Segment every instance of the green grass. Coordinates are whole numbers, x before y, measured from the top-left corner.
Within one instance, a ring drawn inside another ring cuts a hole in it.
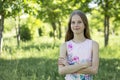
[[[64,76],[60,76],[58,73],[57,58],[58,60],[59,52],[59,46],[63,40],[56,40],[55,44],[53,43],[53,39],[47,37],[43,37],[41,38],[37,38],[36,40],[28,42],[21,42],[21,47],[17,48],[16,45],[16,39],[13,38],[9,39],[4,39],[3,53],[0,56],[0,80],[64,80]],[[103,39],[101,38],[97,39],[99,38],[92,37],[100,44],[100,53],[99,51],[100,57],[100,63],[99,70],[98,74],[94,76],[94,80],[119,80],[120,78],[120,59],[120,55],[119,51],[120,43],[118,43],[118,39],[120,39],[118,36],[111,36],[109,46],[105,48],[103,46]]]

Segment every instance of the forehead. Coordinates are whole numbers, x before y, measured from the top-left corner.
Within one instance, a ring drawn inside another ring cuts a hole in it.
[[[82,20],[80,16],[76,14],[72,16],[71,21],[78,20]]]

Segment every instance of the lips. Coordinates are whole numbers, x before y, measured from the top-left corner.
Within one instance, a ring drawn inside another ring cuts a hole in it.
[[[74,28],[74,30],[79,30],[81,28]]]

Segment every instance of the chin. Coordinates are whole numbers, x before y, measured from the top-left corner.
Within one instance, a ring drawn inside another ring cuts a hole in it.
[[[80,32],[76,31],[75,30],[74,34],[81,34],[83,32],[78,31]]]
[[[74,32],[74,34],[80,34],[80,32]]]

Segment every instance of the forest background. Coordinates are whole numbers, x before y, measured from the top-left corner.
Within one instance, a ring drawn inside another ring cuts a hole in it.
[[[70,14],[72,11],[77,9],[83,11],[87,16],[89,22],[90,30],[91,35],[92,39],[98,42],[100,46],[100,53],[99,51],[100,59],[100,63],[99,70],[98,74],[94,76],[94,80],[119,80],[120,76],[120,52],[119,54],[120,46],[119,40],[120,38],[120,0],[0,0],[0,80],[63,80],[64,76],[59,75],[58,72],[57,62],[59,55],[59,47],[64,41],[64,39]]]

